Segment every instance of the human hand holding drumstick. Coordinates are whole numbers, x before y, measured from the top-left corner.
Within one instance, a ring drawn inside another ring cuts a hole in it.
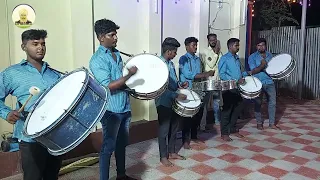
[[[17,120],[21,119],[20,118],[20,114],[24,109],[26,105],[34,95],[37,95],[40,91],[40,89],[34,86],[30,88],[29,91],[30,94],[28,98],[21,108],[17,111],[18,110],[14,110],[9,113],[7,117],[7,121],[11,124],[15,124]]]
[[[29,90],[30,95],[29,96],[27,100],[26,101],[18,111],[20,113],[23,111],[26,105],[34,95],[36,95],[40,93],[40,89],[38,87],[32,86]]]

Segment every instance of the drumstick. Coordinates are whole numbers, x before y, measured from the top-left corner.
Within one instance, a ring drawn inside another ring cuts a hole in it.
[[[27,100],[26,101],[18,111],[20,113],[23,111],[26,105],[34,95],[38,95],[36,94],[40,93],[40,89],[38,87],[32,86],[29,90],[30,95],[29,96]]]
[[[191,90],[190,92],[194,100],[195,102],[196,100]]]
[[[256,87],[257,87],[257,85],[253,76],[251,75],[249,76],[251,76]]]

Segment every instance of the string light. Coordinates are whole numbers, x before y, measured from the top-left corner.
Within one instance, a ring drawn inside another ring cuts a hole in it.
[[[298,3],[302,6],[303,4],[303,0],[299,0],[299,3],[298,1],[298,0],[287,0],[287,2],[291,4],[292,3]],[[311,0],[307,0],[308,6],[311,7]]]

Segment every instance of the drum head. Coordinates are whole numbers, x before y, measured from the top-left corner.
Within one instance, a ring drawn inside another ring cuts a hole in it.
[[[135,56],[128,60],[128,62],[124,68],[123,71],[123,76],[127,75],[128,73],[127,67],[128,68],[129,68],[135,65],[138,69],[137,73],[131,77],[127,82],[126,80],[126,85],[130,88],[135,90],[138,93],[150,93],[155,92],[162,88],[166,83],[168,79],[169,75],[169,71],[167,65],[163,60],[156,56],[151,54],[142,54]]]
[[[243,85],[239,85],[239,86],[243,91],[248,92],[255,92],[259,91],[262,87],[262,83],[261,82],[258,78],[252,76],[249,76],[245,77],[245,79],[246,83]]]
[[[45,95],[41,98],[40,102],[37,103],[35,108],[31,115],[28,116],[26,128],[26,135],[33,135],[42,131],[46,129],[56,121],[64,114],[66,110],[68,110],[80,94],[81,90],[84,85],[85,80],[87,76],[87,71],[76,71],[63,78],[56,84],[52,88],[47,90]]]
[[[277,74],[282,72],[283,71],[288,68],[288,67],[291,63],[291,55],[287,54],[281,54],[274,57],[268,62],[268,67],[267,65],[266,71],[267,73],[272,75],[273,74]]]
[[[192,90],[184,89],[179,89],[177,92],[177,93],[186,95],[187,97],[187,99],[183,101],[177,100],[178,103],[182,106],[189,108],[194,108],[198,107],[201,103],[201,100],[199,95],[193,91]],[[195,101],[194,99],[195,97]]]

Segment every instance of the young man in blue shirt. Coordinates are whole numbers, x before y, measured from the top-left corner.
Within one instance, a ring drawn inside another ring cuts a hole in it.
[[[233,141],[229,136],[231,134],[243,139],[243,135],[239,134],[239,130],[236,126],[236,123],[241,112],[243,108],[242,103],[242,98],[238,90],[239,89],[233,89],[222,92],[223,101],[223,105],[221,113],[221,122],[220,126],[221,130],[221,138],[225,141]],[[221,80],[236,80],[239,85],[245,83],[244,77],[249,73],[245,72],[241,72],[241,63],[237,54],[239,50],[239,45],[240,39],[232,38],[227,41],[228,50],[229,52],[221,57],[218,65],[219,69],[219,73]]]
[[[191,89],[192,87],[192,82],[196,80],[201,80],[202,78],[206,78],[214,75],[214,71],[210,71],[203,73],[201,73],[201,61],[199,57],[194,54],[197,52],[197,45],[198,41],[199,40],[194,37],[187,37],[184,42],[187,52],[186,54],[180,57],[179,62],[179,67],[180,81],[184,82],[185,81],[189,82],[188,83],[188,88]],[[190,141],[192,140],[196,142],[200,142],[198,139],[197,135],[197,131],[200,124],[203,113],[203,105],[200,106],[202,106],[199,111],[194,117],[190,118],[184,118],[183,123],[183,128],[182,135],[184,147],[186,149],[190,149]],[[204,92],[199,92],[197,93],[203,93],[198,95],[203,96],[204,96]]]
[[[134,180],[134,178],[128,177],[125,173],[125,159],[126,155],[125,150],[128,143],[129,129],[131,118],[131,110],[128,92],[123,90],[126,87],[125,82],[138,71],[136,67],[131,67],[128,71],[130,72],[124,77],[122,72],[123,68],[123,63],[119,52],[116,48],[118,38],[117,37],[117,30],[120,28],[113,21],[105,19],[100,20],[96,21],[94,27],[97,38],[100,43],[98,50],[93,55],[90,61],[90,69],[97,81],[109,89],[111,93],[107,107],[106,106],[107,111],[101,121],[103,130],[103,142],[100,154],[100,180],[108,180],[109,178],[110,159],[113,152],[115,152],[117,171],[117,180]]]
[[[13,137],[18,139],[21,156],[21,161],[23,173],[23,180],[57,180],[59,171],[61,166],[61,161],[59,157],[51,155],[43,145],[23,135],[23,131],[24,125],[27,115],[40,95],[40,94],[33,96],[31,100],[26,105],[23,112],[19,114],[18,110],[27,100],[29,96],[29,91],[30,87],[35,86],[39,88],[42,93],[56,82],[60,78],[60,74],[50,69],[48,64],[42,60],[44,59],[46,52],[46,45],[45,40],[47,36],[47,32],[45,30],[41,30],[29,29],[31,30],[24,31],[21,36],[22,42],[21,47],[23,51],[25,51],[27,58],[22,60],[20,63],[13,65],[4,70],[0,75],[0,117],[5,120],[14,125]],[[13,110],[9,107],[5,105],[5,99],[9,94],[13,96],[17,97],[17,109]]]
[[[168,159],[177,159],[184,160],[185,158],[177,154],[176,143],[176,134],[178,130],[179,126],[177,115],[172,109],[172,104],[174,99],[185,100],[187,95],[177,93],[178,88],[185,88],[188,86],[188,82],[180,83],[176,73],[174,64],[171,60],[175,57],[177,53],[177,49],[180,47],[180,43],[174,38],[168,37],[163,41],[162,46],[162,54],[161,58],[167,65],[169,69],[169,82],[167,90],[159,97],[155,100],[157,109],[159,126],[158,137],[160,156],[160,162],[165,166],[174,166]]]
[[[257,44],[257,51],[249,56],[249,60],[248,61],[250,69],[252,72],[252,74],[260,80],[263,86],[262,87],[262,92],[266,93],[268,101],[269,124],[269,127],[273,129],[280,129],[275,125],[276,103],[276,92],[274,83],[271,77],[264,71],[266,67],[268,62],[272,59],[272,55],[270,52],[266,51],[266,40],[263,38],[259,38]],[[263,121],[261,113],[261,107],[263,94],[262,93],[260,97],[255,99],[255,115],[257,123],[257,129],[262,130],[263,130]]]

